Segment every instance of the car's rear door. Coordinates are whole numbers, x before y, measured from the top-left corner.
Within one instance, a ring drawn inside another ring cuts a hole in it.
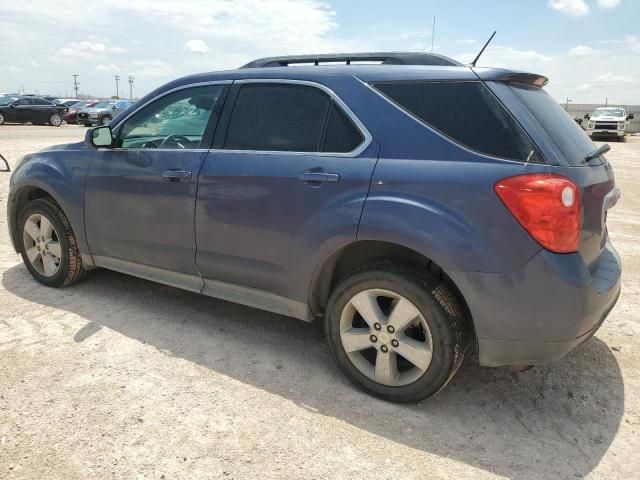
[[[205,281],[205,293],[224,297],[225,284],[234,284],[258,289],[300,301],[299,306],[306,305],[309,277],[320,255],[354,240],[378,152],[377,147],[362,124],[334,94],[320,85],[282,80],[244,80],[234,84],[224,111],[225,127],[218,129],[213,149],[207,157],[200,176],[196,214],[197,265]],[[256,306],[296,316],[300,313],[261,303]],[[242,302],[242,296],[234,294],[227,298]],[[259,295],[251,295],[254,300],[259,301]]]
[[[196,291],[201,289],[201,279],[195,263],[194,217],[198,174],[211,142],[218,116],[217,107],[223,98],[226,87],[223,83],[183,88],[169,93],[136,110],[115,127],[115,148],[101,149],[90,167],[86,185],[85,220],[87,240],[96,264]]]

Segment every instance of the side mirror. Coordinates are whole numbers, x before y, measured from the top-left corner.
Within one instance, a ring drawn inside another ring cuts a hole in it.
[[[14,103],[12,103],[11,105],[10,103],[10,108],[15,108],[18,106]]]
[[[634,114],[630,114],[627,116],[627,120],[632,120],[636,117],[635,116]]]
[[[111,147],[113,143],[112,132],[110,126],[101,126],[88,130],[85,138],[91,145],[98,148],[103,147]]]
[[[589,115],[588,113],[584,115],[584,119],[589,119],[590,117],[590,113]]]

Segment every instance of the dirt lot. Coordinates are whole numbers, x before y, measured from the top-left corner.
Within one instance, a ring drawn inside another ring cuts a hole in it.
[[[609,217],[610,232],[624,262],[623,292],[618,305],[597,335],[559,362],[520,373],[465,365],[445,391],[418,405],[400,406],[379,401],[357,391],[336,369],[324,343],[321,327],[106,271],[94,271],[81,284],[62,290],[49,289],[34,282],[9,244],[5,211],[9,174],[0,175],[0,478],[60,479],[345,478],[637,478],[640,474],[640,246],[640,137],[614,145],[609,156],[624,196]],[[76,127],[1,126],[0,149],[13,166],[21,155],[52,144],[80,140],[85,129]]]

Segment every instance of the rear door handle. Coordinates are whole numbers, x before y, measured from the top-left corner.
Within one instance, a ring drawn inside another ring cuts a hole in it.
[[[309,171],[299,174],[298,178],[300,181],[312,183],[320,182],[325,183],[334,183],[339,181],[340,175],[336,173],[331,173],[320,171]]]
[[[192,178],[192,172],[184,170],[171,169],[166,171],[162,174],[163,178],[173,181],[179,181],[182,179]]]

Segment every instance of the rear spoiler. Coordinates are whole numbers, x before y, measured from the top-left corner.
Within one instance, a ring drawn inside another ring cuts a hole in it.
[[[483,81],[497,81],[511,83],[517,83],[526,84],[542,88],[548,83],[548,78],[542,75],[530,73],[499,69],[485,68],[472,68],[475,74]]]

